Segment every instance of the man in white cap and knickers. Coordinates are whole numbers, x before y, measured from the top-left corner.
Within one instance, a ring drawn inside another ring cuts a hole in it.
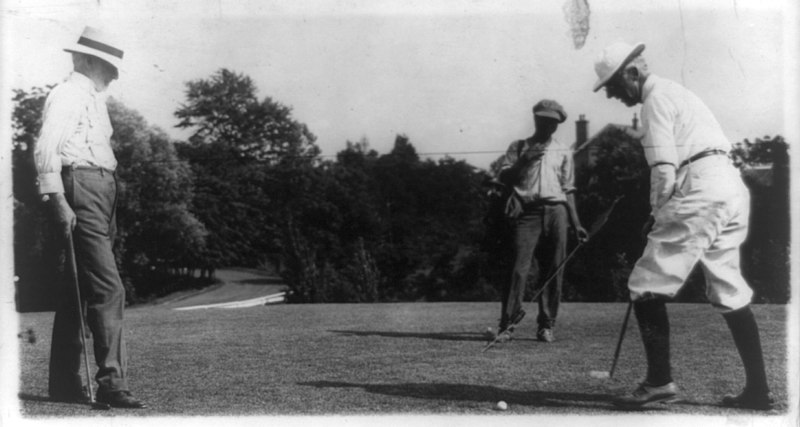
[[[627,407],[636,407],[652,402],[677,401],[679,390],[671,377],[669,324],[665,302],[675,296],[696,264],[700,263],[705,277],[707,298],[721,313],[729,327],[744,366],[746,382],[742,393],[722,398],[723,406],[765,410],[771,409],[773,404],[766,377],[758,327],[750,306],[753,292],[740,273],[740,246],[747,236],[750,197],[738,171],[727,156],[731,145],[711,111],[695,94],[675,82],[650,74],[642,53],[645,44],[614,43],[601,52],[594,64],[598,79],[594,86],[595,92],[604,87],[608,98],[616,98],[629,107],[642,103],[641,119],[645,134],[641,144],[651,170],[650,189],[651,217],[642,233],[648,237],[645,250],[632,271],[628,285],[645,350],[648,366],[646,379],[629,395],[618,398],[616,404]]]

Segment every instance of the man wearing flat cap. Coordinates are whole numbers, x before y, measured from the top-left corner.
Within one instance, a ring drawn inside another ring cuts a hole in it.
[[[88,398],[80,376],[82,344],[81,337],[81,302],[85,307],[85,314],[93,339],[95,360],[98,368],[95,378],[98,384],[97,401],[114,407],[143,408],[144,404],[132,396],[128,388],[126,348],[123,331],[123,311],[125,304],[125,293],[112,250],[115,227],[115,210],[117,189],[115,171],[117,163],[110,142],[112,130],[106,106],[105,89],[117,78],[123,52],[109,35],[95,28],[87,27],[77,42],[64,50],[71,53],[74,69],[67,79],[49,93],[44,108],[42,127],[34,149],[39,191],[65,240],[73,243],[79,287],[83,302],[77,301],[75,289],[58,289],[63,293],[54,320],[49,373],[49,395],[53,400],[67,402],[86,402]]]
[[[575,229],[579,239],[585,239],[587,234],[580,223],[574,203],[574,167],[571,147],[556,140],[553,135],[559,124],[566,120],[567,114],[558,102],[551,100],[542,100],[534,105],[533,112],[535,131],[533,135],[525,139],[512,142],[502,160],[498,180],[513,190],[512,197],[517,201],[515,212],[508,212],[512,227],[513,269],[502,293],[501,317],[498,329],[498,342],[510,341],[515,327],[525,315],[522,305],[529,274],[533,270],[540,283],[555,272],[566,256],[567,232],[570,225]],[[539,312],[537,319],[537,340],[548,343],[554,340],[554,329],[561,296],[563,272],[558,272],[554,284],[543,289],[538,300]]]
[[[620,398],[617,403],[622,406],[640,406],[650,402],[671,401],[678,398],[679,391],[671,376],[669,324],[665,302],[675,296],[696,264],[700,264],[706,280],[706,294],[709,301],[724,317],[743,362],[746,380],[741,394],[725,396],[721,401],[724,406],[769,410],[773,404],[767,383],[758,327],[750,306],[753,293],[740,272],[740,246],[747,236],[750,198],[740,174],[727,155],[731,147],[714,115],[696,95],[677,83],[651,74],[642,55],[644,44],[615,43],[604,50],[594,63],[598,78],[593,91],[604,87],[608,98],[616,98],[629,107],[642,103],[641,118],[645,134],[642,144],[646,159],[651,169],[650,201],[653,215],[643,231],[647,238],[645,250],[632,271],[628,285],[645,350],[648,367],[645,380],[630,395]]]

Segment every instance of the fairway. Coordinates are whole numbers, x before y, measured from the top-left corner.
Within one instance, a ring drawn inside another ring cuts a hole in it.
[[[130,385],[136,396],[145,400],[151,408],[139,411],[92,411],[86,407],[47,401],[47,373],[52,313],[20,314],[19,331],[33,330],[37,342],[20,341],[20,403],[24,417],[63,416],[284,415],[406,414],[515,415],[550,414],[606,415],[621,413],[611,403],[612,398],[633,388],[644,376],[644,359],[635,318],[629,326],[614,379],[591,378],[590,370],[609,370],[626,303],[563,303],[553,345],[536,342],[534,317],[524,320],[514,340],[481,354],[486,327],[496,327],[499,303],[400,303],[396,304],[352,304],[274,305],[247,308],[177,311],[162,305],[139,306],[126,311]],[[656,405],[639,413],[724,415],[756,413],[718,407],[717,403],[725,393],[739,392],[744,377],[738,356],[723,318],[707,304],[670,304],[674,376],[686,401],[672,405]],[[783,414],[787,412],[786,369],[786,305],[753,305],[760,326],[769,378],[778,406],[770,414]],[[501,399],[510,407],[504,413],[493,409]],[[529,304],[525,308],[534,313],[536,308]]]

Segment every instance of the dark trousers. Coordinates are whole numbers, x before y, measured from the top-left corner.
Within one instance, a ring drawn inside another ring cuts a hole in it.
[[[503,293],[502,312],[503,319],[511,318],[517,311],[521,310],[529,274],[534,276],[538,287],[552,274],[565,258],[566,254],[568,223],[567,207],[562,204],[546,204],[526,207],[524,211],[515,221],[512,236],[512,242],[514,249],[512,273]],[[552,328],[555,323],[560,301],[563,279],[563,269],[550,285],[543,290],[538,301],[539,311],[537,322],[540,328]]]
[[[78,278],[88,327],[92,334],[95,360],[98,370],[95,378],[101,391],[128,390],[126,375],[126,350],[123,335],[123,313],[125,302],[125,292],[117,267],[112,249],[115,228],[116,180],[112,172],[99,169],[71,169],[66,167],[62,174],[66,198],[76,215],[77,223],[73,236]],[[73,282],[67,281],[68,285],[59,290],[63,296],[56,311],[54,321],[49,374],[49,393],[74,393],[82,384],[80,372],[82,353],[80,334],[80,321]]]

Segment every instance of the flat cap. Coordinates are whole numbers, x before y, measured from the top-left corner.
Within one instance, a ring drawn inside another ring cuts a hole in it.
[[[560,104],[553,100],[544,99],[540,101],[533,106],[533,114],[539,116],[547,117],[555,119],[562,123],[567,119],[567,114]]]

